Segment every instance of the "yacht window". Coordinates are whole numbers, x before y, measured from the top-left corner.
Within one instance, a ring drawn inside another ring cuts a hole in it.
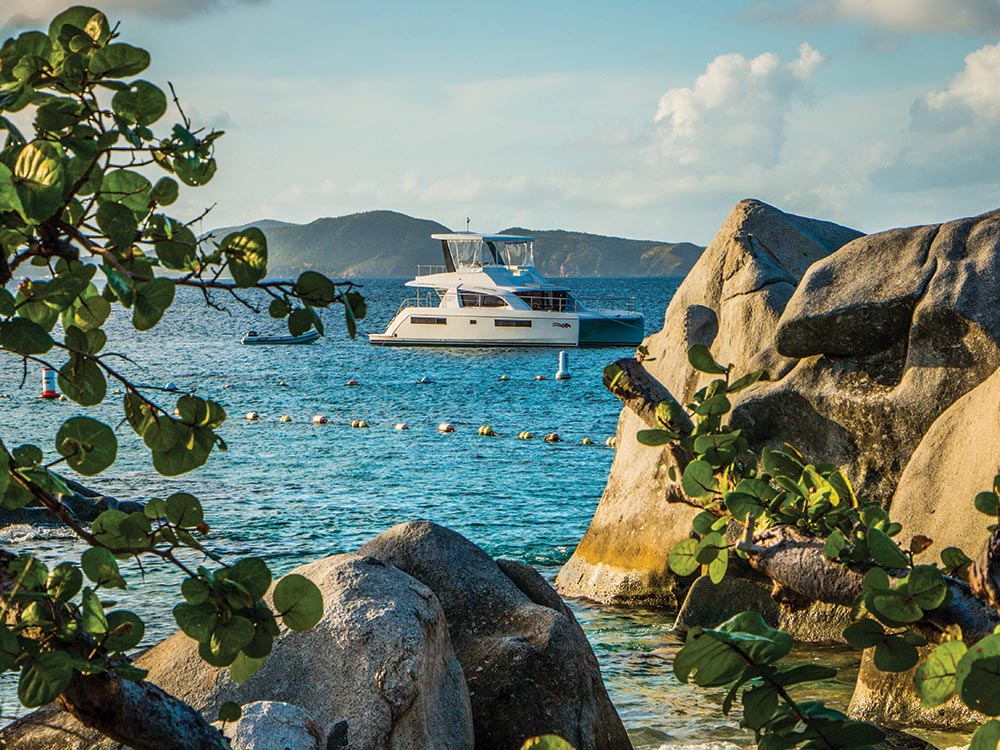
[[[477,324],[477,320],[475,319],[470,319],[469,323],[471,324],[469,325],[475,325]]]
[[[533,266],[533,242],[503,242],[501,254],[507,266]]]
[[[503,319],[495,319],[495,327],[532,327],[532,320]]]
[[[494,295],[460,291],[461,302],[463,307],[506,307],[507,305],[503,299]]]
[[[457,269],[481,266],[481,252],[483,241],[478,240],[447,240],[449,252]]]
[[[517,296],[526,302],[532,310],[556,312],[563,312],[574,309],[572,301],[566,290],[540,290],[536,291],[517,292]]]
[[[411,316],[409,321],[413,324],[442,325],[447,325],[447,319],[442,317],[433,317]]]

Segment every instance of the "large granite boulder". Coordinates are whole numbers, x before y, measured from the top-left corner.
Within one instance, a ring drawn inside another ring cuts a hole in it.
[[[451,644],[442,608],[432,591],[412,577],[376,559],[339,554],[301,567],[295,571],[315,581],[324,596],[324,616],[315,629],[305,632],[287,632],[276,640],[272,655],[258,673],[242,685],[234,685],[227,671],[210,667],[198,657],[196,643],[179,632],[143,654],[136,663],[149,670],[149,679],[215,720],[222,702],[280,701],[300,707],[320,726],[325,741],[330,735],[347,740],[333,746],[359,750],[400,750],[430,747],[454,750],[471,750],[474,741],[468,690]],[[0,732],[6,750],[76,750],[116,747],[51,705]]]
[[[734,419],[755,444],[790,442],[808,455],[845,465],[858,493],[888,505],[905,467],[935,419],[960,397],[985,380],[1000,366],[1000,307],[990,302],[1000,281],[1000,215],[999,211],[938,225],[892,230],[858,239],[811,266],[783,312],[775,336],[776,350],[784,356],[799,358],[794,368],[780,379],[753,389],[734,411]],[[934,536],[933,527],[912,530]]]
[[[743,200],[733,211],[676,293],[666,312],[663,329],[646,340],[649,355],[644,366],[683,403],[707,380],[688,365],[687,351],[693,344],[708,344],[721,362],[734,363],[739,373],[765,368],[773,379],[782,377],[796,365],[796,359],[780,355],[773,345],[775,327],[804,272],[814,263],[859,236],[859,232],[835,224],[791,215],[755,200]],[[698,510],[687,504],[679,486],[669,480],[665,453],[639,445],[634,436],[645,425],[626,408],[619,419],[616,452],[608,483],[588,530],[556,581],[560,592],[611,603],[678,606],[679,588],[666,563],[669,550],[690,533],[690,522]]]
[[[986,526],[995,521],[976,510],[972,502],[977,493],[990,490],[1000,467],[1000,368],[981,384],[960,398],[935,420],[914,452],[901,476],[891,503],[893,517],[904,525],[904,533],[926,533],[934,539],[933,551],[956,545],[975,558],[988,536]]]
[[[380,559],[408,573],[434,591],[444,610],[454,647],[469,686],[477,750],[517,750],[528,737],[550,733],[562,736],[579,750],[626,750],[631,747],[621,722],[604,688],[597,660],[580,626],[557,594],[532,567],[508,560],[493,561],[482,549],[455,532],[429,522],[411,522],[391,528],[363,546],[358,553]]]

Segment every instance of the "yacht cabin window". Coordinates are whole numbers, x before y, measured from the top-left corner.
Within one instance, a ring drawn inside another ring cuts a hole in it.
[[[495,327],[532,327],[532,321],[530,320],[498,318],[494,320]]]
[[[460,295],[462,307],[493,307],[495,308],[507,306],[503,299],[494,295],[479,293],[462,291]]]
[[[574,309],[573,299],[566,290],[531,290],[533,291],[517,292],[517,296],[527,303],[532,310],[562,312],[570,311]]]
[[[411,324],[440,325],[447,325],[447,318],[439,317],[411,316],[409,320]]]

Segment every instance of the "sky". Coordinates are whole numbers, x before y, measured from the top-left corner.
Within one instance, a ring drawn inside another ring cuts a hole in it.
[[[710,2],[547,0],[341,2],[337,0],[108,0],[99,7],[120,24],[121,40],[149,49],[154,63],[142,76],[162,86],[172,82],[188,115],[198,124],[227,132],[218,144],[219,173],[207,187],[187,190],[173,210],[180,219],[215,203],[203,229],[269,218],[297,222],[376,209],[391,209],[460,229],[495,231],[511,226],[584,231],[635,238],[708,244],[737,201],[752,196],[792,213],[834,221],[866,232],[974,215],[1000,206],[1000,0],[714,0]],[[66,3],[52,0],[4,0],[0,5],[0,36],[43,27]]]

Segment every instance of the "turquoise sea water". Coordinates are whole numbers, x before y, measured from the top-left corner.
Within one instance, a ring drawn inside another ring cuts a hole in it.
[[[117,364],[136,381],[162,385],[169,381],[223,403],[230,414],[222,432],[230,448],[193,475],[168,479],[153,473],[145,450],[127,426],[119,430],[120,459],[110,473],[87,482],[118,498],[143,500],[181,490],[197,493],[205,506],[214,548],[231,558],[252,553],[264,556],[279,573],[318,557],[354,549],[393,524],[416,518],[429,519],[458,530],[496,557],[508,556],[537,566],[551,581],[586,529],[604,486],[614,451],[603,444],[615,431],[620,404],[601,385],[602,367],[630,349],[569,350],[571,381],[555,381],[556,349],[430,349],[369,347],[364,333],[382,331],[406,293],[401,281],[364,281],[369,313],[355,341],[347,340],[341,318],[327,314],[328,339],[304,347],[243,347],[238,338],[248,329],[278,333],[278,323],[221,298],[230,314],[205,309],[198,295],[188,294],[152,333],[137,338],[123,322],[111,326],[109,350],[126,355],[144,368],[122,359]],[[671,613],[601,607],[581,601],[571,603],[594,646],[613,699],[637,747],[712,748],[751,744],[735,717],[720,716],[721,695],[697,691],[674,681],[670,664],[679,644],[670,633]],[[30,370],[23,390],[19,363],[0,360],[0,419],[0,432],[10,445],[31,441],[50,451],[54,423],[83,411],[117,425],[121,412],[117,396],[95,409],[37,399],[41,374]],[[177,578],[153,565],[142,579],[132,570],[130,591],[121,601],[148,618],[147,646],[175,629],[167,610],[177,599]],[[676,279],[578,279],[569,284],[581,294],[631,294],[647,317],[647,333],[659,328]],[[61,532],[10,526],[0,530],[0,545],[60,559],[77,546]],[[843,671],[827,688],[833,704],[845,707],[856,666],[855,656],[811,651],[804,658],[834,660]],[[3,715],[17,714],[14,680],[0,676]],[[477,427],[490,424],[501,437],[479,437]],[[540,437],[556,431],[566,442],[546,445]],[[437,425],[445,420],[455,425],[454,434],[438,434]],[[523,442],[513,436],[526,429],[539,438]],[[313,414],[326,414],[329,425],[311,425]],[[351,429],[352,419],[366,419],[370,429]],[[245,421],[247,411],[259,412],[260,422]],[[396,422],[407,422],[408,431],[392,430]],[[416,384],[425,375],[435,382]],[[579,445],[586,436],[596,445]]]

